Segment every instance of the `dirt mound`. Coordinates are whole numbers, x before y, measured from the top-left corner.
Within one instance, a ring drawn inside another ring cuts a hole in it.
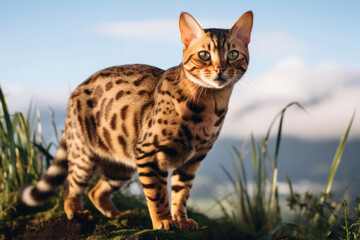
[[[64,216],[62,217],[56,218],[49,221],[45,221],[41,223],[26,231],[23,236],[23,240],[32,240],[36,239],[38,240],[61,239],[72,240],[83,239],[85,238],[94,232],[96,228],[95,222],[91,220],[77,219],[69,220]]]

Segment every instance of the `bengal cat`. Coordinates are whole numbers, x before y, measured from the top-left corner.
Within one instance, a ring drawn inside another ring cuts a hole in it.
[[[111,201],[111,195],[129,180],[137,170],[143,188],[154,229],[197,229],[197,223],[187,217],[186,206],[196,171],[216,140],[222,127],[224,118],[228,109],[228,103],[234,85],[246,72],[249,62],[248,46],[253,22],[253,15],[250,11],[243,14],[230,30],[222,29],[202,29],[195,19],[188,13],[181,13],[179,21],[181,40],[184,46],[182,64],[165,71],[155,67],[144,65],[129,65],[113,67],[97,72],[80,85],[72,94],[68,104],[65,126],[60,145],[52,164],[43,178],[36,184],[23,187],[19,195],[23,203],[32,206],[43,204],[67,178],[68,185],[64,199],[64,207],[68,220],[87,213],[82,207],[82,196],[97,167],[102,169],[103,174],[94,188],[89,191],[88,195],[91,201],[101,213],[110,218],[124,218],[134,216],[132,211],[119,212]],[[174,169],[171,176],[171,204],[168,196],[167,185],[168,170]]]

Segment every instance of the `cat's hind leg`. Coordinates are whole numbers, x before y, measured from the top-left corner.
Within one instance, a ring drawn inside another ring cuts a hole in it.
[[[79,142],[72,142],[69,148],[68,157],[69,163],[69,167],[67,179],[68,184],[67,189],[65,193],[64,200],[64,209],[68,219],[72,219],[76,217],[80,218],[85,217],[91,218],[91,213],[87,210],[83,211],[82,201],[82,197],[84,192],[90,181],[96,169],[96,165],[92,158],[87,154],[85,149],[81,147]]]
[[[130,180],[136,169],[124,165],[124,164],[113,162],[101,160],[101,167],[103,171],[103,175],[96,184],[94,188],[92,188],[88,195],[90,199],[95,206],[101,213],[107,217],[112,218],[131,218],[136,215],[131,211],[120,212],[114,205],[111,199],[111,195],[116,191],[120,189],[126,182]]]

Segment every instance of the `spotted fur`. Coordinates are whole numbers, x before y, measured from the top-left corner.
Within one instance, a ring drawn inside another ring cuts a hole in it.
[[[182,64],[165,71],[152,66],[142,65],[129,65],[113,67],[97,72],[80,85],[72,94],[68,104],[65,127],[60,146],[53,162],[42,180],[34,185],[25,186],[20,193],[20,198],[25,204],[33,206],[41,204],[51,196],[57,187],[67,179],[68,184],[64,204],[65,212],[70,220],[76,215],[86,213],[82,208],[82,196],[96,169],[101,167],[103,174],[94,188],[88,194],[90,199],[100,212],[108,217],[115,218],[132,217],[132,211],[121,212],[117,210],[111,201],[111,194],[130,179],[137,170],[145,194],[153,226],[157,229],[168,229],[174,227],[185,229],[197,229],[197,223],[187,217],[186,206],[196,171],[218,137],[228,108],[229,99],[234,85],[243,75],[248,67],[249,59],[248,47],[252,25],[253,16],[250,11],[241,16],[230,30],[220,29],[202,29],[192,16],[186,13],[181,13],[179,22],[181,37],[184,47]],[[174,169],[171,176],[171,201],[168,196],[167,185],[168,173],[169,169]]]

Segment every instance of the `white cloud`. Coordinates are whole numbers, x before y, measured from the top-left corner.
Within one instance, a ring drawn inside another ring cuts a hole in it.
[[[8,106],[8,110],[11,111],[15,108],[16,111],[24,111],[27,109],[25,108],[29,106],[30,100],[31,99],[28,99],[26,88],[22,85],[15,83],[9,83],[9,81],[2,81],[1,85],[0,86],[2,91],[5,96],[6,101]]]
[[[156,19],[154,20],[130,21],[124,21],[104,22],[93,26],[92,31],[100,35],[110,37],[124,38],[137,39],[158,41],[163,42],[170,43],[174,43],[178,44],[180,41],[180,36],[178,24],[178,19]],[[235,21],[233,23],[229,21],[223,21],[208,19],[199,19],[198,21],[200,25],[204,28],[214,27],[219,28],[230,28]]]
[[[251,88],[246,88],[237,86],[231,99],[230,110],[224,128],[223,135],[230,135],[240,137],[248,137],[251,131],[258,135],[263,136],[266,132],[272,120],[279,111],[290,102],[297,101],[306,107],[308,114],[294,108],[287,113],[285,119],[283,134],[304,138],[320,139],[331,138],[339,139],[344,133],[353,112],[360,107],[360,70],[356,69],[352,69],[333,63],[324,62],[314,65],[309,65],[299,58],[289,58],[277,63],[273,69],[254,78],[256,81]],[[359,121],[355,119],[351,133],[351,137],[360,137],[360,128]]]
[[[4,95],[5,93],[5,98],[6,98],[12,95],[20,95],[24,93],[25,91],[25,90],[24,86],[19,84],[15,83],[4,84],[5,81],[2,81],[2,84],[0,86],[2,89],[6,89],[6,91],[3,90]]]
[[[171,19],[164,19],[160,20],[138,21],[127,21],[107,22],[101,23],[95,26],[94,27],[95,32],[101,35],[110,37],[127,38],[143,39],[150,40],[163,41],[167,41],[174,42],[179,40],[179,33],[176,20]]]
[[[32,103],[39,107],[47,107],[58,108],[56,107],[65,108],[66,104],[70,95],[70,91],[64,86],[58,85],[54,86],[46,85],[46,91],[36,85],[32,86],[31,83],[22,84],[22,85],[15,83],[11,83],[8,81],[2,81],[1,87],[6,99],[9,111],[12,112],[18,111],[27,112],[30,103]]]

